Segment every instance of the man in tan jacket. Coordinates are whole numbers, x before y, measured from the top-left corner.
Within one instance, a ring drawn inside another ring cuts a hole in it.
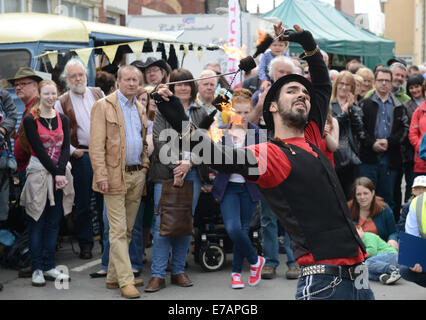
[[[139,206],[149,164],[146,136],[147,128],[147,119],[145,110],[136,98],[140,72],[136,67],[129,65],[119,68],[117,82],[119,90],[96,102],[92,108],[91,115],[89,153],[94,172],[93,185],[94,190],[103,193],[110,227],[109,235],[110,247],[110,258],[106,283],[107,288],[120,288],[122,295],[127,298],[137,298],[141,295],[135,287],[143,285],[143,281],[134,279],[129,256],[129,243],[131,239],[131,233]]]

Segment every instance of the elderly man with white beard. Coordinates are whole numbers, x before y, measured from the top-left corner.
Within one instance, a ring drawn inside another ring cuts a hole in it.
[[[73,166],[72,173],[74,180],[76,215],[76,230],[80,248],[80,253],[79,257],[82,259],[92,259],[93,237],[93,222],[92,224],[93,213],[90,205],[94,190],[91,189],[92,184],[93,172],[89,156],[88,149],[90,134],[90,115],[93,104],[98,100],[105,97],[101,89],[87,86],[87,70],[79,59],[71,59],[66,63],[62,76],[66,83],[69,90],[59,98],[55,106],[58,111],[66,115],[70,120],[70,136],[71,142],[70,149],[71,161]],[[102,202],[102,195],[96,192],[96,209],[101,218]]]

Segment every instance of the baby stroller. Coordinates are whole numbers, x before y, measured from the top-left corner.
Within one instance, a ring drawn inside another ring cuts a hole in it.
[[[233,252],[233,245],[232,241],[228,235],[221,216],[220,205],[214,198],[211,192],[201,192],[196,210],[194,216],[194,228],[195,232],[194,237],[194,262],[199,263],[203,271],[210,272],[221,270],[226,265],[226,254]],[[250,228],[249,235],[254,247],[259,255],[262,255],[262,248],[260,226],[260,210],[257,205]]]

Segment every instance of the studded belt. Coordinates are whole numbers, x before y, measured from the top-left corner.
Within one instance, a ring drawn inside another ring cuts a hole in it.
[[[339,266],[331,265],[317,264],[313,265],[301,267],[301,277],[312,275],[318,275],[322,274],[327,275],[332,275],[344,279],[355,280],[357,276],[359,276],[362,271],[360,267],[358,271],[356,267],[360,265],[359,264],[351,266]]]

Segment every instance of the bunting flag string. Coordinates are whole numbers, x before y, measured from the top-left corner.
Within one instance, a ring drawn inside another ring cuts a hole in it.
[[[153,53],[157,51],[159,43],[158,41],[150,40],[139,40],[137,41],[105,46],[81,48],[69,50],[75,52],[82,60],[87,67],[92,51],[96,49],[102,49],[108,58],[110,63],[114,60],[119,46],[128,45],[137,58],[140,59],[146,41],[151,41]],[[190,48],[195,51],[199,60],[200,60],[204,53],[205,49],[213,50],[222,49],[222,48],[218,46],[194,44],[190,43],[168,42],[163,42],[167,59],[170,55],[170,49],[171,45],[180,49],[176,50],[182,53],[182,58],[187,55]],[[54,68],[58,62],[58,51],[47,51],[42,54],[35,56],[36,59],[48,56],[52,66]]]

